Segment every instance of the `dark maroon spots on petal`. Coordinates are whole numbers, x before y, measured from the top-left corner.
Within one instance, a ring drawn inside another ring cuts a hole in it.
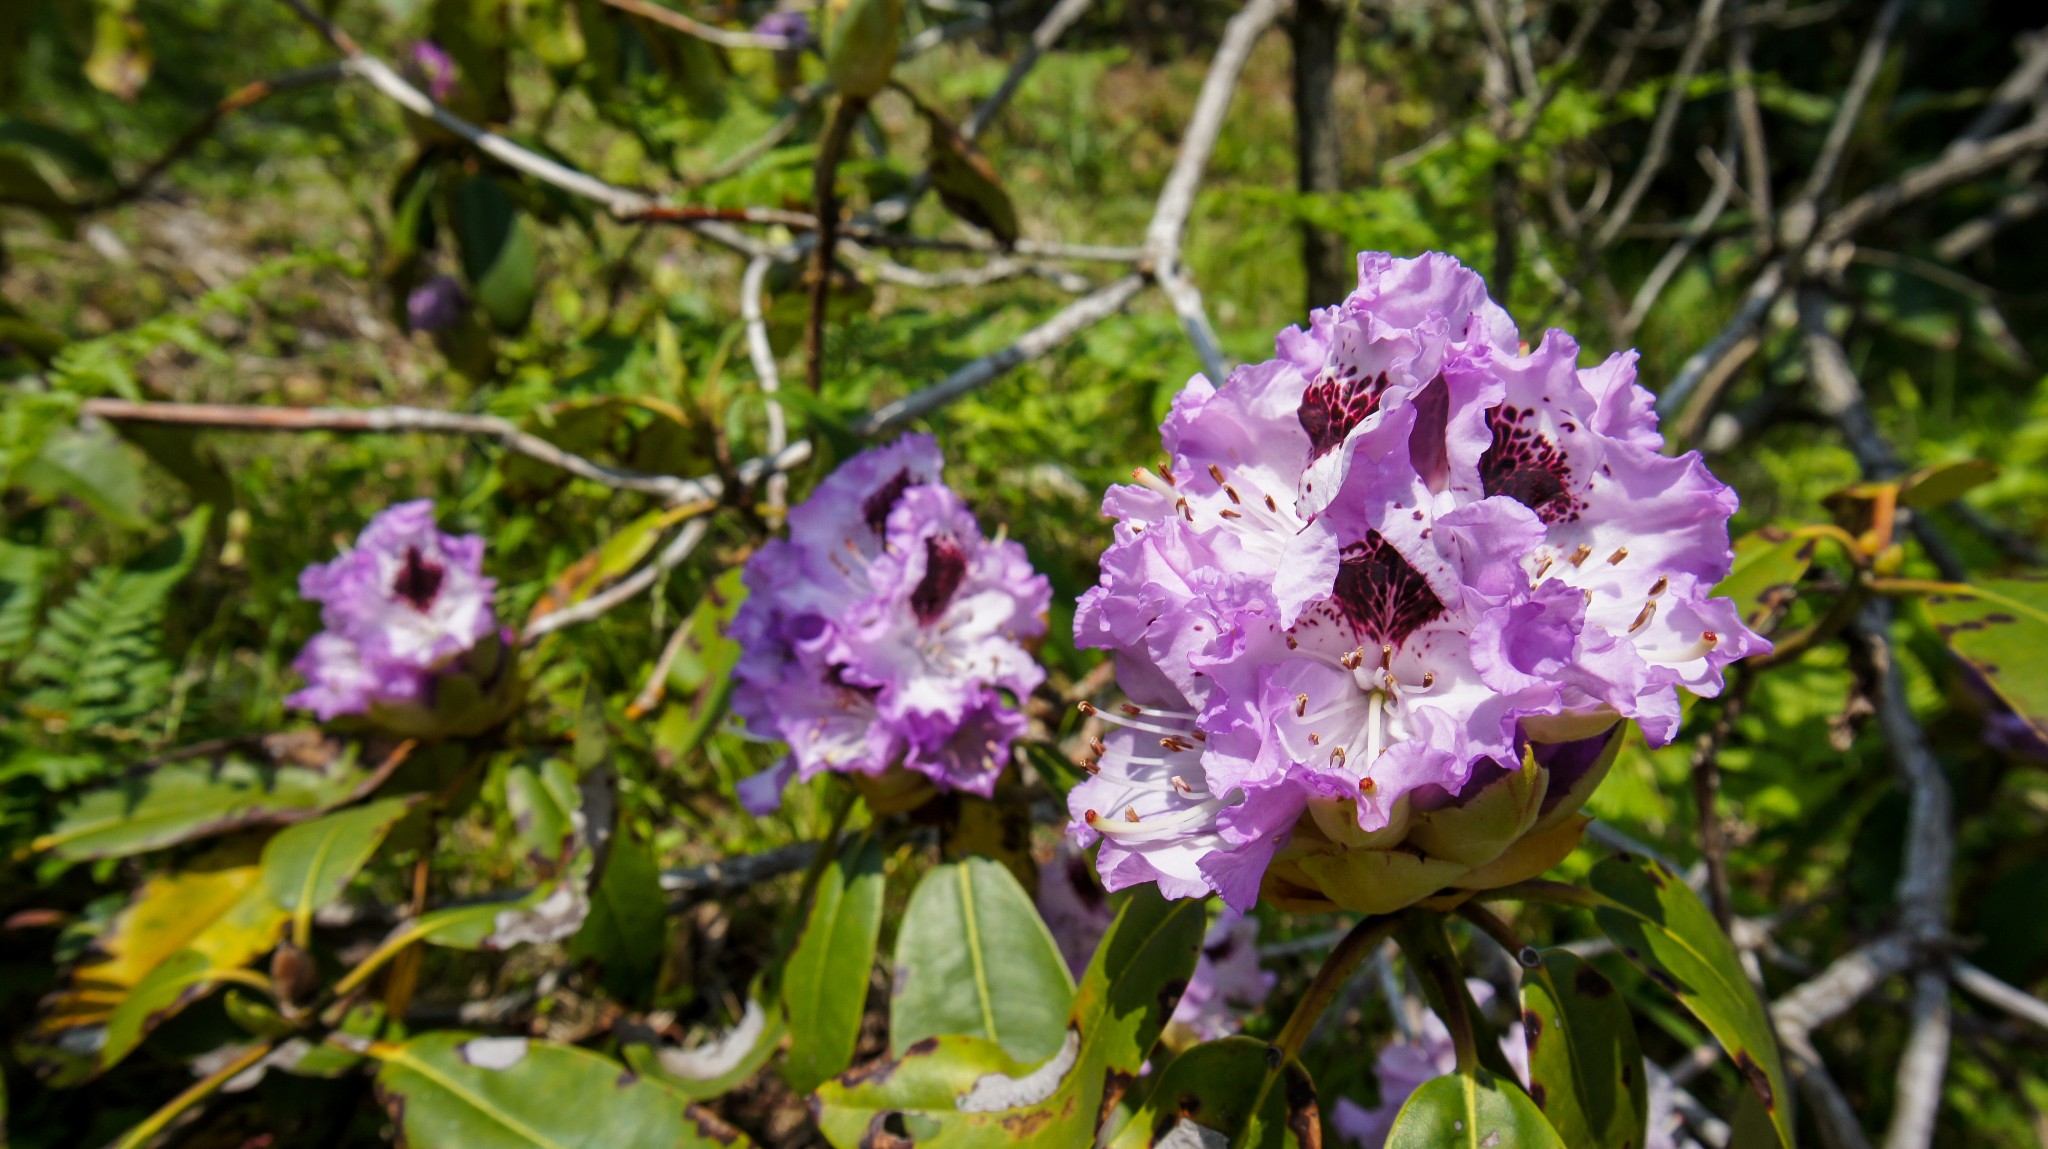
[[[1306,390],[1296,413],[1300,424],[1311,440],[1311,460],[1320,458],[1340,446],[1351,431],[1378,409],[1381,396],[1387,385],[1387,376],[1382,373],[1370,379],[1363,379],[1349,374],[1334,376],[1326,374]]]
[[[882,691],[882,686],[872,686],[849,681],[846,677],[848,667],[844,664],[834,663],[828,667],[824,676],[826,683],[841,690],[869,699],[876,697]]]
[[[417,547],[409,547],[406,552],[404,563],[394,579],[391,590],[394,595],[405,600],[423,613],[430,609],[444,580],[444,568],[421,554]]]
[[[887,518],[908,488],[913,485],[913,479],[907,468],[900,471],[869,495],[862,505],[863,519],[877,536],[884,535],[886,528]]]
[[[943,613],[959,589],[966,572],[966,555],[959,542],[950,536],[933,536],[926,539],[926,569],[923,577],[911,595],[910,604],[921,625],[929,626]]]
[[[1347,545],[1340,554],[1340,564],[1331,600],[1361,637],[1380,643],[1398,645],[1413,632],[1442,614],[1444,606],[1421,574],[1376,532],[1368,532],[1363,541]]]
[[[1532,509],[1544,523],[1576,522],[1584,504],[1571,489],[1571,468],[1563,452],[1540,432],[1522,425],[1534,412],[1504,405],[1489,410],[1486,417],[1493,440],[1479,462],[1482,487],[1487,497],[1505,495]]]

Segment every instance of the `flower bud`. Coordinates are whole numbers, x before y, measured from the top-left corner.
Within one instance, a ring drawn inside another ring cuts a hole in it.
[[[857,100],[869,99],[880,93],[890,80],[898,53],[903,19],[903,0],[850,0],[830,23],[826,70],[830,81],[844,97]]]

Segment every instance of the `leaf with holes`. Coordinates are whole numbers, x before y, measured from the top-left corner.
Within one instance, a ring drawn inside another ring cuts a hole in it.
[[[1742,1077],[1763,1103],[1785,1147],[1793,1144],[1784,1070],[1768,1015],[1742,969],[1733,946],[1699,897],[1682,881],[1657,863],[1623,856],[1602,860],[1591,870],[1589,885],[1610,902],[1594,912],[1600,928],[1648,975],[1676,997],[1711,1032],[1733,1058]]]
[[[1074,984],[1058,948],[1031,900],[1005,866],[985,858],[972,857],[934,867],[911,894],[897,937],[890,1015],[891,1052],[899,1056],[923,1037],[962,1033],[994,1041],[1017,1060],[1031,1064],[1051,1056],[1063,1042]]]
[[[1256,1115],[1256,1125],[1247,1137],[1240,1134],[1254,1118],[1251,1108],[1268,1070],[1268,1043],[1239,1035],[1193,1046],[1176,1056],[1154,1082],[1143,1103],[1108,1143],[1108,1149],[1157,1149],[1227,1143],[1247,1149],[1283,1149],[1287,1146],[1318,1144],[1302,1134],[1320,1127],[1313,1084],[1297,1063],[1288,1067],[1283,1088],[1270,1091]]]
[[[743,1135],[656,1082],[641,1079],[620,1063],[581,1048],[520,1037],[480,1037],[454,1032],[435,1032],[398,1044],[375,1043],[368,1052],[379,1064],[376,1086],[405,1144],[470,1149],[733,1149],[753,1144]]]
[[[1529,1053],[1530,1096],[1566,1144],[1583,1149],[1633,1149],[1644,1144],[1648,1107],[1646,1071],[1628,1006],[1611,981],[1585,961],[1563,949],[1545,952],[1542,966],[1526,972],[1522,980],[1523,1022]]]
[[[1471,1075],[1454,1074],[1433,1079],[1416,1090],[1402,1107],[1386,1142],[1386,1149],[1585,1149],[1575,1144],[1568,1146],[1523,1091],[1482,1069]]]
[[[1929,619],[1957,657],[1969,666],[2042,737],[2048,737],[2048,579],[1993,579],[1967,585],[1967,592],[1929,594],[1923,600]]]
[[[857,1040],[878,940],[883,904],[884,883],[881,850],[868,838],[825,868],[804,927],[785,966],[782,993],[792,1038],[783,1073],[795,1091],[806,1094],[850,1064]]]
[[[1151,1054],[1195,967],[1206,926],[1206,904],[1194,899],[1167,901],[1149,884],[1131,890],[1080,982],[1061,1047],[1050,1059],[1036,1066],[1021,1064],[992,1042],[968,1036],[929,1037],[896,1056],[851,1070],[817,1090],[818,1126],[832,1144],[844,1149],[867,1145],[872,1130],[902,1127],[921,1149],[977,1149],[1018,1144],[1087,1145],[1116,1108]]]

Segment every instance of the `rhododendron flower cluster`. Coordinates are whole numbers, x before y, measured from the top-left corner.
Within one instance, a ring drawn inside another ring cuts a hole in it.
[[[1015,541],[986,539],[959,496],[941,483],[942,460],[931,436],[913,435],[850,458],[789,514],[789,538],[770,541],[749,560],[743,577],[749,593],[730,630],[743,648],[733,708],[753,733],[786,741],[790,753],[774,768],[742,785],[741,799],[755,813],[773,809],[791,775],[807,778],[828,770],[886,782],[897,799],[931,786],[988,796],[1026,722],[1013,704],[1039,686],[1044,674],[1023,643],[1043,634],[1051,589]]]
[[[1259,922],[1226,907],[1209,927],[1196,966],[1168,1022],[1189,1042],[1216,1040],[1239,1031],[1243,1013],[1264,1003],[1277,977],[1261,967],[1257,946]],[[1065,841],[1040,867],[1036,905],[1077,980],[1083,974],[1115,915],[1085,856]]]
[[[480,537],[450,535],[436,530],[432,501],[418,500],[392,506],[369,521],[350,550],[330,562],[309,566],[300,575],[301,596],[322,603],[322,631],[310,640],[293,665],[308,684],[286,700],[289,705],[312,710],[324,721],[347,715],[434,707],[445,679],[458,674],[474,677],[471,654],[481,645],[489,647],[490,674],[497,676],[500,643],[492,600],[496,582],[482,574],[484,543]]]
[[[1128,705],[1100,712],[1109,729],[1070,801],[1077,840],[1103,843],[1097,862],[1111,889],[1153,881],[1170,897],[1221,893],[1232,906],[1249,907],[1296,827],[1315,833],[1270,892],[1305,905],[1311,893],[1372,913],[1389,908],[1373,896],[1338,897],[1329,882],[1371,883],[1377,871],[1343,855],[1376,847],[1415,887],[1394,900],[1410,902],[1455,881],[1499,885],[1542,870],[1574,842],[1585,786],[1550,784],[1549,763],[1591,764],[1617,720],[1635,720],[1653,745],[1670,741],[1680,718],[1678,688],[1712,696],[1729,662],[1767,647],[1711,589],[1730,567],[1727,523],[1737,499],[1694,455],[1664,457],[1650,395],[1636,384],[1632,352],[1583,369],[1574,340],[1555,329],[1530,349],[1475,274],[1440,253],[1409,260],[1367,252],[1354,294],[1278,337],[1276,358],[1236,370],[1220,387],[1198,376],[1180,393],[1162,430],[1167,460],[1105,498],[1116,536],[1075,620],[1078,643],[1113,650]],[[1464,849],[1463,829],[1408,841],[1411,817],[1461,808],[1515,778],[1516,797],[1482,819],[1496,830],[1485,849]],[[1519,836],[1555,830],[1535,854],[1509,851]]]

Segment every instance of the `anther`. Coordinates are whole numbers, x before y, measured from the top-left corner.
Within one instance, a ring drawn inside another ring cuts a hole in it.
[[[1238,493],[1232,485],[1225,483],[1223,487],[1224,492],[1233,504],[1242,504],[1242,500]]]
[[[1161,460],[1158,466],[1159,473],[1169,485],[1177,485],[1177,478],[1172,471],[1166,460]]]
[[[1618,548],[1611,554],[1607,560],[1609,564],[1618,564],[1626,558],[1628,554],[1627,546],[1623,546]]]
[[[1319,734],[1311,731],[1308,735],[1308,740],[1312,746],[1319,746],[1321,741]]]
[[[1286,641],[1287,645],[1290,650],[1298,649],[1299,644],[1295,636],[1291,633],[1286,636]]]
[[[1188,522],[1193,523],[1193,514],[1185,497],[1181,497],[1176,503],[1176,507],[1182,514]]]
[[[1277,512],[1278,506],[1273,497],[1269,494],[1264,494],[1264,501],[1269,511]]]
[[[1125,814],[1125,818],[1128,823],[1140,823],[1140,818],[1134,806],[1127,806]]]
[[[1241,513],[1233,509],[1225,508],[1219,511],[1220,516],[1227,519],[1238,519],[1243,517]]]
[[[1653,602],[1648,602],[1644,606],[1635,620],[1628,629],[1628,634],[1633,634],[1647,625],[1654,617],[1657,605]]]
[[[1089,748],[1098,756],[1106,755],[1107,749],[1106,744],[1103,739],[1099,737],[1091,737],[1089,741]]]
[[[1567,560],[1575,567],[1581,566],[1593,551],[1589,544],[1580,544]]]
[[[1084,700],[1077,703],[1077,709],[1085,715],[1094,716],[1099,712],[1098,709],[1091,701]]]
[[[1554,564],[1554,556],[1546,556],[1541,566],[1534,575],[1534,580],[1539,583],[1551,568]]]
[[[1078,759],[1076,763],[1079,767],[1092,776],[1100,773],[1099,759],[1091,757]]]
[[[1296,697],[1295,713],[1298,719],[1305,717],[1306,708],[1309,700],[1308,695],[1305,693],[1298,693]]]
[[[1224,481],[1222,469],[1218,465],[1212,463],[1207,467],[1208,472],[1214,481],[1221,485]]]
[[[1426,690],[1434,686],[1435,676],[1433,671],[1425,671],[1422,680],[1422,688]]]
[[[1668,587],[1668,577],[1660,576],[1648,593],[1651,598],[1657,597],[1664,593]]]
[[[1119,705],[1119,709],[1128,716],[1133,717],[1139,717],[1143,712],[1141,707],[1127,701]]]
[[[1181,777],[1175,774],[1170,780],[1175,789],[1183,796],[1193,796],[1193,792],[1192,787]]]
[[[1346,758],[1344,747],[1340,745],[1332,749],[1332,761],[1335,766],[1342,767]]]

